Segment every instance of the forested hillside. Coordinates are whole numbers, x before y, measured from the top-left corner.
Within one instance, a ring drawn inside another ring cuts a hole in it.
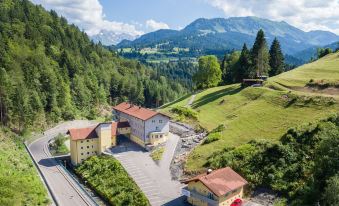
[[[81,116],[94,119],[101,105],[113,104],[123,101],[130,101],[136,104],[152,107],[157,106],[174,99],[185,93],[185,89],[178,83],[170,81],[136,61],[126,60],[109,51],[99,44],[94,44],[85,33],[80,31],[76,26],[68,24],[65,18],[60,17],[53,11],[47,12],[41,6],[37,6],[26,0],[5,0],[0,2],[0,121],[2,125],[8,126],[21,130],[29,126],[43,126],[46,122],[56,122],[62,119],[71,119]]]

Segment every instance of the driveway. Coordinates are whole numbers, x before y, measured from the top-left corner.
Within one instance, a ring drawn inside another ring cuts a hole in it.
[[[119,160],[128,173],[134,180],[149,200],[152,206],[164,205],[175,206],[185,205],[184,201],[185,197],[181,197],[181,189],[184,185],[179,182],[172,179],[169,168],[175,151],[176,146],[180,138],[176,135],[170,133],[170,135],[166,144],[162,159],[157,164],[150,156],[150,152],[145,151],[144,149],[132,142],[126,139],[119,139],[120,142],[118,146],[110,149],[109,153]]]
[[[67,122],[59,125],[58,126],[47,131],[38,139],[32,143],[28,145],[28,149],[29,149],[34,159],[47,182],[56,200],[56,204],[62,206],[88,206],[95,205],[92,201],[79,187],[74,181],[73,179],[68,176],[58,164],[54,158],[51,155],[48,148],[48,142],[60,133],[65,133],[69,128],[84,127],[94,124],[89,121],[84,121],[80,120],[78,121]]]

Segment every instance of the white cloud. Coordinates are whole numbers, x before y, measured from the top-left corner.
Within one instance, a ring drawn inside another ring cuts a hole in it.
[[[161,29],[169,29],[169,27],[166,23],[160,22],[158,22],[152,19],[148,20],[146,22],[146,27],[152,30],[153,31],[155,31]]]
[[[133,25],[125,23],[107,20],[105,17],[102,6],[98,0],[32,0],[35,4],[40,4],[46,8],[55,10],[58,14],[63,16],[70,22],[75,24],[85,31],[90,36],[98,34],[102,30],[111,31],[120,34],[125,33],[134,36],[143,34],[143,32],[136,29],[137,28]]]
[[[229,17],[238,16],[255,16],[279,21],[283,20],[293,25],[306,31],[315,30],[327,30],[339,34],[339,0],[263,0],[204,0],[209,4],[224,11],[225,15]]]

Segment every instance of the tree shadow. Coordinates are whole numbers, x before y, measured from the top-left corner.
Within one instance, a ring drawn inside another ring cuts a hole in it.
[[[210,93],[200,98],[200,99],[196,101],[192,104],[192,108],[196,109],[197,108],[204,105],[214,101],[217,99],[226,95],[231,95],[235,94],[239,92],[243,89],[240,85],[239,87],[230,87],[217,91]]]
[[[58,163],[54,158],[55,157],[53,157],[49,158],[42,159],[37,163],[40,165],[46,167],[53,167],[59,164]]]

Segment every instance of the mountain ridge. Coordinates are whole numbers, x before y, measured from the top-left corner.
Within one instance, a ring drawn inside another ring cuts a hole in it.
[[[126,48],[130,47],[135,48],[156,47],[157,45],[166,43],[170,47],[186,47],[191,49],[212,50],[225,50],[240,49],[244,42],[249,45],[253,44],[256,33],[260,29],[264,30],[269,44],[276,37],[280,40],[285,54],[292,54],[313,46],[319,46],[326,45],[339,40],[339,36],[331,32],[318,30],[306,32],[289,24],[284,21],[274,21],[257,17],[231,17],[229,18],[211,18],[213,19],[201,18],[197,19],[181,30],[160,30],[145,34],[133,41],[127,41],[125,40],[116,45],[119,48]]]

